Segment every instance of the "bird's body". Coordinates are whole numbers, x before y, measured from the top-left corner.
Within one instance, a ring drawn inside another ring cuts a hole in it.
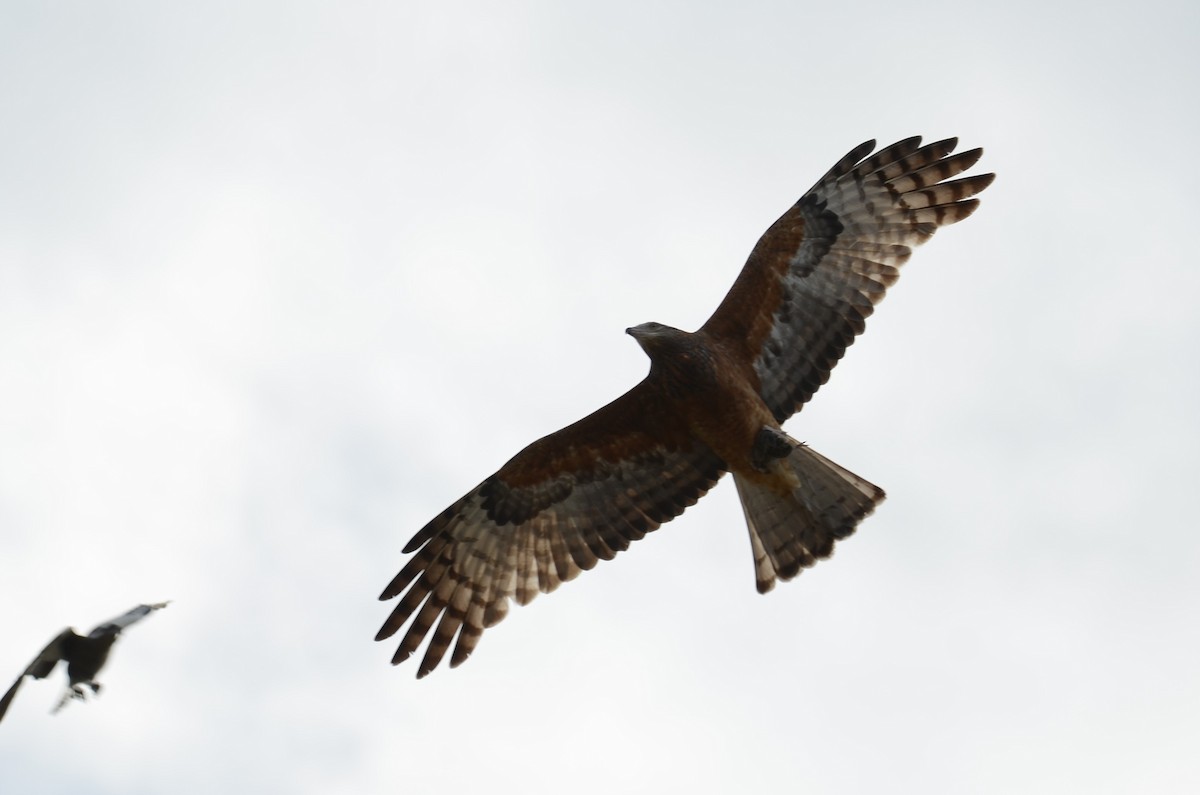
[[[688,435],[702,442],[723,461],[730,471],[758,480],[768,481],[774,473],[754,460],[755,441],[763,428],[782,430],[759,394],[753,370],[703,329],[687,332],[657,323],[647,323],[627,330],[639,343],[651,360],[651,370],[646,380],[647,390],[658,393],[659,399],[669,410],[677,410]]]
[[[72,689],[83,684],[90,686],[94,692],[98,690],[99,686],[95,679],[99,672],[107,663],[111,650],[117,639],[118,633],[105,634],[97,637],[81,636],[70,630],[66,630],[71,633],[63,639],[62,658],[68,661],[67,670],[69,685]]]
[[[701,328],[691,333],[653,322],[627,329],[651,359],[650,374],[630,391],[589,416],[526,447],[490,477],[428,523],[403,549],[415,554],[381,594],[383,600],[403,595],[376,637],[388,638],[411,620],[392,662],[406,660],[432,631],[418,677],[435,668],[457,636],[451,667],[467,659],[483,632],[506,616],[510,597],[523,604],[609,558],[694,504],[726,471],[733,474],[749,530],[758,590],[763,593],[829,554],[885,496],[883,490],[789,437],[780,426],[814,395],[858,333],[916,245],[928,239],[937,228],[969,216],[979,202],[971,197],[991,184],[993,174],[952,179],[979,160],[981,149],[954,154],[954,138],[924,145],[912,137],[872,154],[874,141],[854,148],[763,234],[721,305]]]
[[[102,686],[95,679],[107,662],[112,648],[123,629],[168,604],[168,602],[140,605],[115,618],[98,625],[85,636],[77,634],[72,628],[65,629],[44,648],[0,700],[0,720],[4,716],[16,693],[26,676],[41,680],[49,675],[60,661],[67,661],[68,688],[55,709],[60,709],[72,699],[81,700],[85,698],[84,686],[98,694]]]

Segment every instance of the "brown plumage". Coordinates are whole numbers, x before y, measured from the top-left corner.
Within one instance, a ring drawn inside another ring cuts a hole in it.
[[[973,197],[993,181],[992,173],[952,180],[977,162],[982,149],[953,154],[955,138],[922,146],[915,136],[872,154],[874,141],[857,146],[762,235],[735,283],[712,317],[694,334],[651,322],[627,330],[651,358],[650,374],[629,392],[591,415],[532,444],[416,533],[403,550],[414,555],[381,594],[381,600],[403,595],[377,635],[377,641],[392,636],[411,620],[392,662],[407,660],[432,632],[418,678],[436,667],[457,637],[450,665],[457,666],[471,654],[483,631],[506,616],[510,598],[522,604],[610,558],[695,503],[727,471],[732,471],[749,528],[758,591],[765,592],[829,554],[884,497],[884,491],[790,438],[779,426],[817,393],[911,253],[940,227],[968,217],[979,204]]]
[[[73,699],[85,700],[85,685],[97,694],[102,686],[94,680],[107,661],[112,647],[123,629],[154,611],[167,606],[168,602],[140,605],[115,618],[98,625],[86,636],[79,635],[71,628],[65,629],[45,647],[16,680],[0,700],[0,720],[2,720],[26,676],[42,679],[49,675],[60,661],[67,661],[68,688],[55,708],[55,713]]]

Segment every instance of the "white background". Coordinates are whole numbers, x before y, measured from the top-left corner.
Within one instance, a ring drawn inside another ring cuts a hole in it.
[[[67,623],[84,630],[143,601],[176,600],[121,637],[98,701],[49,716],[63,681],[27,682],[0,729],[0,787],[7,793],[748,792],[1182,792],[1200,789],[1200,543],[1193,504],[1200,459],[1196,233],[1200,7],[1191,2],[962,4],[701,2],[238,3],[3,2],[0,15],[0,679],[15,675]],[[489,630],[469,664],[415,682],[416,660],[392,669],[393,644],[371,640],[390,609],[375,598],[405,559],[400,548],[424,523],[529,442],[597,408],[641,379],[648,362],[623,328],[649,319],[693,329],[718,305],[759,233],[846,151],[868,137],[885,144],[912,134],[961,137],[998,176],[977,214],[922,248],[825,389],[787,429],[829,457],[887,488],[890,499],[833,558],[765,597],[756,595],[744,522],[728,482],[658,533]]]

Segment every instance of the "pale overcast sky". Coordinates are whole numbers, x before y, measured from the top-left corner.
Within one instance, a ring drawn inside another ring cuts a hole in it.
[[[1200,212],[1200,6],[1193,2],[932,4],[754,2],[237,3],[0,2],[0,631],[3,686],[66,624],[84,630],[143,601],[176,600],[121,637],[97,701],[49,716],[66,677],[26,684],[0,728],[0,788],[6,793],[141,794],[467,792],[1194,792],[1200,788],[1200,542],[1193,504],[1200,464],[1200,271],[1192,231]],[[975,216],[923,247],[827,385],[788,431],[887,490],[890,498],[829,561],[760,597],[736,492],[728,481],[665,528],[490,630],[467,665],[415,681],[416,663],[390,667],[395,644],[372,641],[390,606],[377,601],[413,532],[529,442],[597,408],[642,378],[648,360],[622,329],[651,319],[693,329],[718,305],[759,234],[849,148],[871,137],[884,144],[912,134],[960,137],[998,177]]]

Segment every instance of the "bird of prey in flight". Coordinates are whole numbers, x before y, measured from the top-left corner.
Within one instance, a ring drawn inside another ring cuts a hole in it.
[[[939,228],[970,216],[994,174],[958,177],[980,159],[981,148],[955,154],[956,138],[926,144],[915,136],[874,152],[874,140],[855,147],[763,233],[726,297],[703,326],[691,333],[653,322],[627,329],[651,360],[649,375],[625,394],[576,423],[534,442],[423,527],[402,550],[413,554],[379,598],[401,597],[375,639],[388,639],[410,621],[391,662],[402,663],[430,636],[417,677],[433,671],[457,637],[450,665],[459,666],[474,650],[484,630],[505,618],[511,598],[523,605],[613,556],[689,507],[731,471],[748,525],[758,591],[764,593],[825,557],[885,498],[883,490],[790,437],[780,426],[814,396],[899,274],[899,267]]]
[[[106,663],[112,647],[122,630],[156,610],[166,607],[169,602],[140,605],[117,617],[98,625],[86,636],[78,635],[73,628],[66,628],[46,646],[0,699],[0,720],[2,720],[26,675],[40,680],[49,675],[59,661],[67,661],[68,688],[52,712],[57,712],[72,699],[85,700],[84,685],[97,694],[102,686],[95,679]]]

